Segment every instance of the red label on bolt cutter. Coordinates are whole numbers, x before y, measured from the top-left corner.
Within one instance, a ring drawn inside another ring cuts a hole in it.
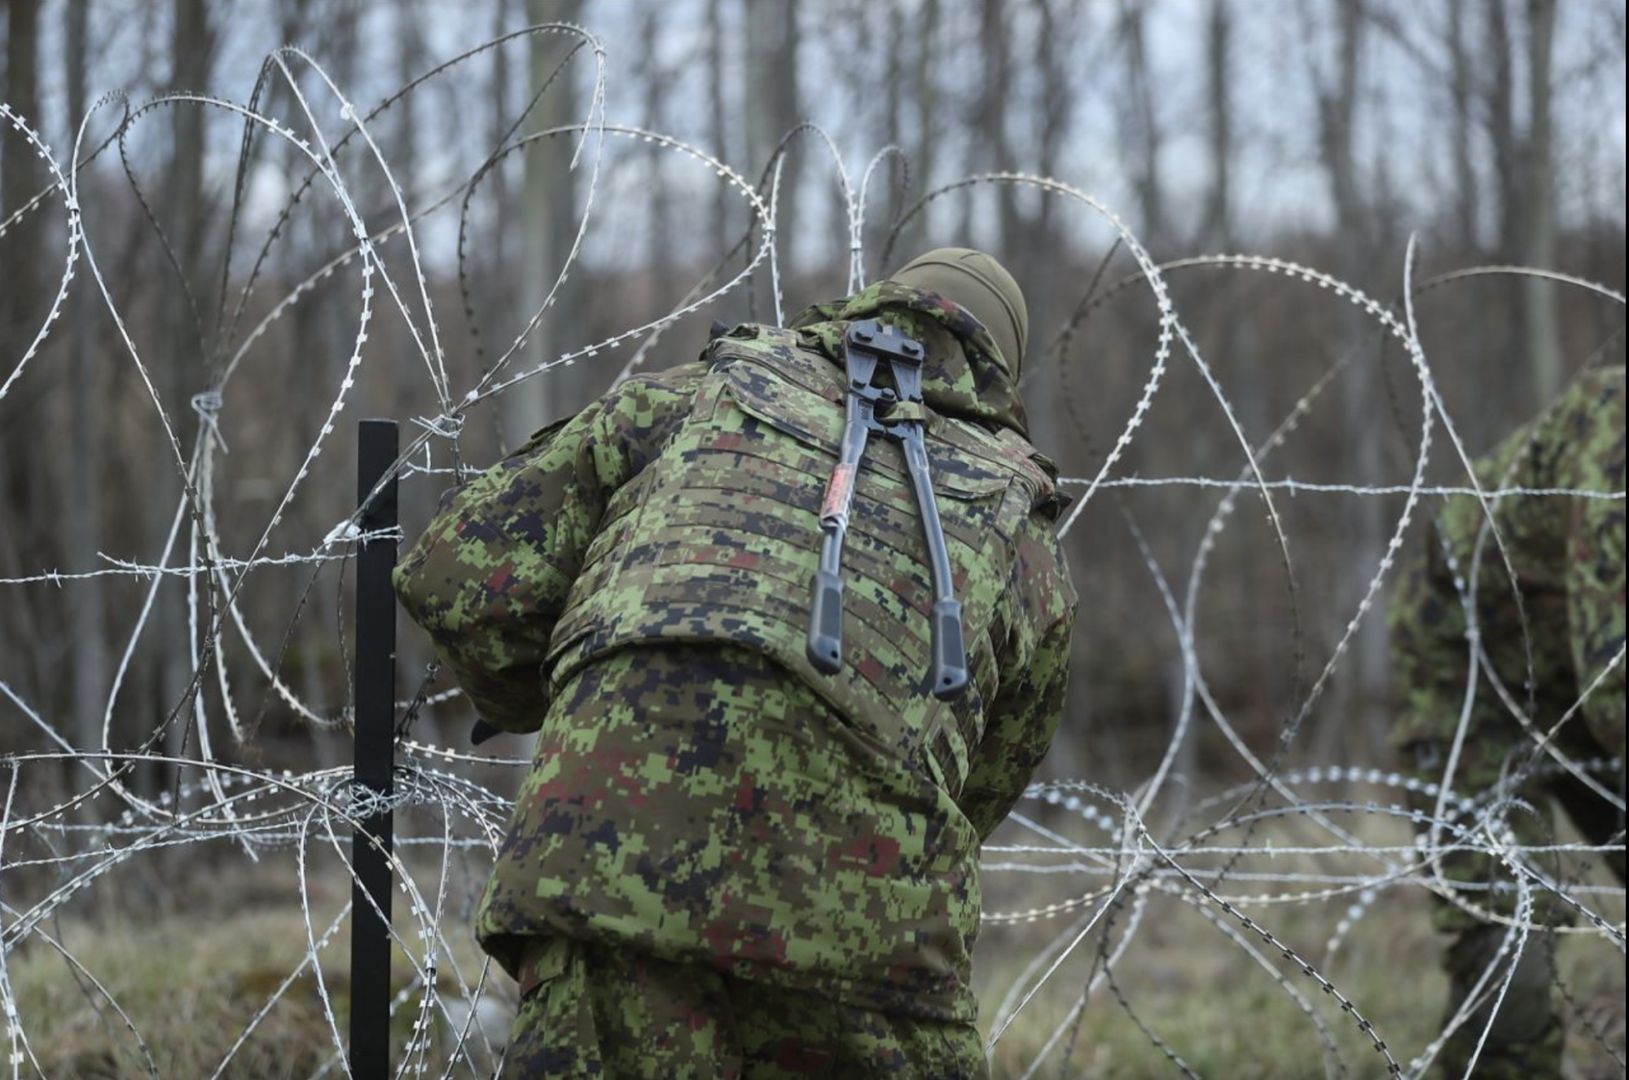
[[[820,515],[823,519],[844,514],[849,503],[854,479],[854,467],[846,463],[839,463],[834,469],[830,476],[821,507]]]

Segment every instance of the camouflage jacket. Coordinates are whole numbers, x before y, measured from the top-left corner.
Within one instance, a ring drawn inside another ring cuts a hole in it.
[[[1479,674],[1465,759],[1468,785],[1481,788],[1496,780],[1507,756],[1530,745],[1491,680],[1495,678],[1540,731],[1547,731],[1565,716],[1622,651],[1625,639],[1625,505],[1622,499],[1594,499],[1555,495],[1511,495],[1489,501],[1515,575],[1514,589],[1479,501],[1471,495],[1452,495],[1417,557],[1403,569],[1391,614],[1393,664],[1402,704],[1395,735],[1401,746],[1428,749],[1435,761],[1459,724],[1469,678],[1470,654],[1462,589],[1474,582],[1479,636],[1493,671]],[[1621,366],[1585,373],[1537,419],[1517,431],[1475,467],[1484,490],[1503,488],[1563,488],[1607,492],[1623,490],[1625,462],[1624,370]],[[1567,752],[1622,757],[1625,737],[1624,677],[1621,667],[1594,687],[1560,733]]]
[[[977,846],[1005,816],[1048,747],[1062,711],[1075,595],[1052,527],[1061,506],[1049,464],[1026,442],[1023,412],[983,327],[937,296],[884,282],[846,301],[806,311],[787,331],[746,325],[714,341],[699,362],[628,381],[453,495],[396,572],[397,592],[491,725],[543,734],[477,926],[489,949],[513,969],[518,939],[555,932],[631,943],[667,958],[707,960],[748,978],[835,993],[858,1004],[943,1018],[972,1017],[968,962],[978,922]],[[962,697],[942,704],[927,694],[930,587],[925,544],[898,446],[874,439],[860,471],[846,556],[847,664],[837,676],[814,672],[802,649],[819,543],[818,508],[842,429],[844,384],[837,343],[848,321],[876,317],[922,341],[929,455],[964,621],[974,682]],[[655,681],[633,656],[709,646],[762,658],[788,687],[785,697],[699,662]],[[742,831],[755,813],[775,827]],[[742,834],[765,850],[738,851]]]

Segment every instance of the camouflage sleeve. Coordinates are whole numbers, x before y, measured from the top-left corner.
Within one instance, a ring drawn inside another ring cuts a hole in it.
[[[1569,634],[1579,693],[1583,693],[1618,655],[1625,645],[1625,503],[1620,500],[1584,499],[1575,499],[1570,530],[1566,582]],[[1579,449],[1574,474],[1566,477],[1571,486],[1598,491],[1621,490],[1625,473],[1625,436],[1623,379],[1620,367],[1614,379],[1606,375],[1580,380],[1575,396],[1583,399],[1577,408],[1564,410],[1562,420],[1566,435]],[[1625,682],[1622,668],[1608,674],[1583,702],[1583,718],[1605,752],[1622,757],[1625,751]]]
[[[1573,531],[1567,578],[1567,604],[1574,668],[1578,675],[1578,691],[1582,694],[1620,654],[1625,644],[1625,510],[1622,501],[1580,500],[1583,504]],[[1625,680],[1620,660],[1617,672],[1608,674],[1583,702],[1583,711],[1589,727],[1606,752],[1622,757],[1625,749]]]
[[[393,574],[394,589],[409,615],[426,630],[439,654],[486,723],[505,731],[528,732],[539,728],[547,702],[540,669],[554,627],[611,495],[655,457],[686,416],[704,367],[692,363],[658,375],[632,378],[574,417],[540,432],[517,452],[444,499],[442,507]]]
[[[1405,751],[1423,752],[1429,746],[1448,742],[1456,728],[1465,697],[1469,655],[1464,608],[1454,585],[1438,525],[1428,520],[1414,553],[1401,563],[1395,592],[1388,610],[1390,657],[1396,706],[1392,735],[1394,745]]]
[[[1071,637],[1077,600],[1059,542],[1048,519],[1032,515],[1019,541],[1013,588],[1009,646],[1003,657],[1000,686],[988,709],[985,733],[973,754],[969,774],[957,803],[984,841],[1006,817],[1047,752],[1058,727],[1067,697]]]

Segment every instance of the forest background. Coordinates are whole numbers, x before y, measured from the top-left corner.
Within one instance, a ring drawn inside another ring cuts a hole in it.
[[[1051,176],[1091,192],[1122,217],[1157,261],[1243,250],[1303,261],[1395,304],[1411,235],[1420,243],[1416,280],[1488,264],[1537,265],[1624,288],[1625,5],[1609,0],[1330,0],[1326,2],[982,0],[614,3],[398,0],[6,0],[0,94],[64,156],[83,116],[89,149],[118,125],[117,88],[135,102],[178,88],[247,101],[271,43],[302,43],[355,103],[368,106],[454,54],[535,21],[580,21],[608,43],[606,117],[696,143],[756,183],[783,136],[806,118],[823,126],[853,177],[884,146],[902,148],[874,186],[864,238],[868,278],[935,243],[975,244],[1000,255],[1027,289],[1034,329],[1026,391],[1037,440],[1071,477],[1092,476],[1135,401],[1154,357],[1157,312],[1146,288],[1111,290],[1133,267],[1110,226],[1082,206],[1014,185],[976,184],[939,196],[891,237],[890,225],[925,192],[971,174],[1009,170]],[[138,115],[122,143],[80,170],[85,229],[182,447],[192,445],[207,368],[286,292],[350,243],[349,226],[320,191],[296,206],[235,329],[214,310],[223,279],[234,291],[304,170],[276,139],[253,157],[234,222],[239,121],[217,108],[173,104]],[[182,491],[155,409],[100,297],[78,276],[58,327],[0,410],[0,578],[156,561]],[[1253,444],[1261,442],[1338,357],[1359,353],[1265,472],[1363,486],[1407,483],[1420,390],[1400,353],[1334,294],[1265,274],[1202,267],[1170,272],[1173,298]],[[1145,774],[1169,736],[1183,686],[1179,646],[1127,514],[1165,575],[1179,581],[1196,554],[1214,498],[1185,486],[1124,488],[1091,504],[1067,540],[1082,600],[1068,718],[1048,770],[1116,782]],[[1201,596],[1196,647],[1212,693],[1254,745],[1267,745],[1294,707],[1293,657],[1321,666],[1374,572],[1403,496],[1310,494],[1282,501],[1302,622],[1293,630],[1285,569],[1263,515],[1250,509],[1220,542]],[[530,365],[662,315],[729,252],[749,224],[746,203],[708,170],[658,144],[609,137],[581,257],[516,364]],[[456,208],[424,219],[419,242],[454,387],[467,387],[515,337],[559,273],[590,192],[570,135],[504,157],[472,195],[462,238]],[[1553,283],[1491,275],[1454,281],[1418,297],[1422,338],[1448,407],[1474,454],[1535,412],[1582,366],[1624,358],[1622,306]],[[229,449],[217,476],[227,550],[251,543],[317,432],[350,353],[358,314],[354,263],[279,318],[255,341],[218,414]],[[594,53],[566,35],[516,37],[426,83],[370,125],[413,209],[477,170],[553,74],[519,133],[582,122],[593,105]],[[0,593],[0,676],[82,746],[99,743],[108,688],[148,583],[114,576]],[[347,695],[337,568],[309,590],[293,571],[265,570],[247,585],[242,603],[260,637],[281,643],[276,670],[307,700],[340,714]],[[781,275],[787,312],[844,291],[849,244],[831,151],[808,131],[792,141],[780,198]],[[1178,361],[1115,476],[1232,478],[1244,460],[1236,439],[1193,365]],[[1383,761],[1389,687],[1382,619],[1369,618],[1296,749],[1306,759]],[[187,695],[185,578],[164,583],[111,718],[111,745],[133,746]],[[0,366],[12,370],[56,294],[66,218],[59,201],[0,235]],[[477,463],[604,390],[625,357],[603,355],[535,378],[470,412],[462,448]],[[371,326],[353,416],[434,417],[437,405],[400,317]],[[249,665],[235,665],[259,735],[249,754],[268,764],[342,760],[344,740],[301,723]],[[354,503],[351,438],[343,435],[271,538],[270,550],[310,551]],[[694,357],[711,322],[774,317],[769,274],[668,330],[651,366]],[[33,149],[9,130],[0,139],[0,212],[9,217],[49,180]],[[354,150],[339,159],[365,220],[384,226],[397,211],[378,170]],[[404,489],[403,526],[415,534],[444,482],[419,475]],[[417,688],[429,652],[409,627],[397,666],[404,696]],[[1234,760],[1208,728],[1184,750],[1187,772]],[[438,741],[460,741],[468,718],[455,703],[422,718]],[[275,78],[258,107],[297,128],[306,121]],[[339,105],[303,74],[319,122],[340,131]],[[1108,298],[1052,346],[1094,284]],[[34,746],[31,728],[7,723],[0,746]],[[1440,454],[1427,479],[1453,483],[1460,470]]]

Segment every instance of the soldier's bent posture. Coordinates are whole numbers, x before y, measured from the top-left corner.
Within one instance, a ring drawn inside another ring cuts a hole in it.
[[[697,362],[627,381],[453,495],[397,571],[396,588],[490,726],[540,737],[477,921],[481,944],[519,981],[522,995],[505,1076],[976,1077],[986,1073],[970,984],[970,953],[979,924],[978,846],[1007,814],[1050,744],[1062,707],[1075,596],[1053,528],[1061,503],[1052,466],[1030,445],[1016,385],[1028,324],[1021,291],[993,258],[963,249],[938,249],[855,297],[806,310],[787,329],[745,324],[715,338]],[[840,594],[825,590],[816,626],[811,591],[824,538],[841,528]],[[932,490],[915,490],[910,465],[927,464]],[[855,470],[852,454],[856,432],[871,435]]]
[[[1542,736],[1562,721],[1553,745],[1575,763],[1624,755],[1625,509],[1622,500],[1513,495],[1492,501],[1494,520],[1517,576],[1513,589],[1481,505],[1473,496],[1453,497],[1413,565],[1405,569],[1392,613],[1393,665],[1403,696],[1396,735],[1406,763],[1426,782],[1443,782],[1465,703],[1472,656],[1462,589],[1474,588],[1478,639],[1485,652],[1455,770],[1447,779],[1457,797],[1515,796],[1533,808],[1512,807],[1505,821],[1522,844],[1552,845],[1550,801],[1556,798],[1591,844],[1616,844],[1606,860],[1621,881],[1624,875],[1622,811],[1539,753],[1540,769],[1527,769],[1537,746],[1513,708]],[[1536,421],[1519,430],[1476,467],[1483,488],[1570,488],[1604,492],[1622,489],[1625,469],[1624,370],[1621,366],[1585,374]],[[1541,931],[1571,914],[1552,892],[1532,881],[1538,894],[1531,920],[1542,927],[1531,935],[1479,1060],[1475,1076],[1537,1080],[1561,1076],[1563,1026],[1552,997],[1556,935]],[[1483,890],[1459,892],[1460,903],[1437,902],[1435,921],[1453,939],[1445,962],[1450,981],[1449,1017],[1456,1015],[1474,990],[1484,1002],[1447,1042],[1440,1059],[1442,1076],[1462,1077],[1509,967],[1498,954],[1516,907],[1513,892]],[[1441,859],[1446,878],[1482,883],[1511,881],[1511,873],[1490,856],[1459,852]],[[1527,855],[1528,864],[1565,889],[1567,868],[1553,858]],[[1483,834],[1465,838],[1444,831],[1443,844],[1487,843]],[[1621,798],[1622,776],[1597,778]],[[1475,817],[1459,816],[1456,825],[1473,826]],[[1509,791],[1511,774],[1525,781]]]

